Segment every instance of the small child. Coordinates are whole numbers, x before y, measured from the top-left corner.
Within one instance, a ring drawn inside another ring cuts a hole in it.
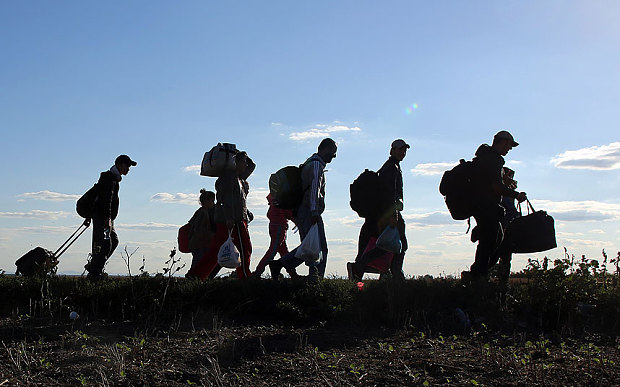
[[[275,204],[272,195],[270,194],[266,197],[269,204],[267,215],[269,222],[269,232],[271,241],[268,249],[256,268],[252,276],[259,279],[266,267],[274,258],[277,252],[282,257],[289,253],[286,243],[286,234],[288,227],[288,220],[293,220],[293,215],[292,210],[279,209]],[[298,276],[294,268],[289,274],[292,278]]]
[[[201,188],[199,200],[201,206],[194,214],[190,220],[191,228],[189,239],[189,247],[192,254],[192,262],[191,267],[186,275],[187,279],[195,277],[194,271],[197,265],[207,252],[209,248],[215,232],[215,228],[213,220],[213,214],[215,198],[215,193],[211,191],[207,191]]]

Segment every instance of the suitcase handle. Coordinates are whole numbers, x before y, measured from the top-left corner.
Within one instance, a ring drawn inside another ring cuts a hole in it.
[[[55,251],[53,255],[57,260],[90,226],[90,219],[86,219],[60,247]],[[76,237],[75,235],[79,232],[79,233]]]
[[[536,212],[535,211],[529,199],[526,199],[528,214],[532,213]],[[518,203],[517,206],[517,208],[519,212],[522,216],[521,204],[522,203]]]

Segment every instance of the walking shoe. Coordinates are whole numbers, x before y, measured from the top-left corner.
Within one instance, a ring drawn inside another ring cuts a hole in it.
[[[286,269],[286,270],[289,275],[291,279],[291,280],[296,281],[301,279],[301,277],[296,271],[296,269],[292,268],[294,269]]]
[[[318,269],[317,267],[313,265],[314,266],[309,266],[308,282],[313,283],[318,283],[319,279]]]
[[[282,263],[278,260],[275,260],[271,262],[270,261],[269,265],[271,276],[271,277],[274,281],[278,281],[280,276],[280,272],[283,267]]]

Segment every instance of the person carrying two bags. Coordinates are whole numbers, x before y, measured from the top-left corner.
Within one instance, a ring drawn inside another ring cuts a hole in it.
[[[250,268],[250,261],[252,246],[248,230],[248,223],[253,219],[253,215],[247,210],[246,200],[249,190],[249,185],[246,179],[254,169],[254,164],[245,152],[239,152],[234,155],[236,169],[223,171],[216,181],[215,185],[217,202],[215,208],[215,216],[216,230],[210,247],[203,259],[197,264],[193,274],[202,279],[213,278],[221,268],[218,264],[218,255],[221,246],[231,239],[239,253],[240,265],[236,269],[238,278],[247,278],[251,275]]]

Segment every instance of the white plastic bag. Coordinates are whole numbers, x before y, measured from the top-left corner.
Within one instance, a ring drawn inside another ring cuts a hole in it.
[[[218,264],[223,267],[227,268],[234,269],[241,266],[240,254],[238,250],[234,244],[232,238],[229,233],[229,237],[226,241],[220,248],[218,254]]]
[[[397,254],[401,252],[402,246],[402,242],[401,242],[399,233],[396,227],[387,226],[377,240],[376,247],[384,250],[390,252]]]
[[[308,266],[316,264],[320,261],[321,257],[320,256],[321,250],[319,233],[317,224],[314,224],[309,231],[303,240],[301,244],[297,249],[295,257],[303,259]]]

